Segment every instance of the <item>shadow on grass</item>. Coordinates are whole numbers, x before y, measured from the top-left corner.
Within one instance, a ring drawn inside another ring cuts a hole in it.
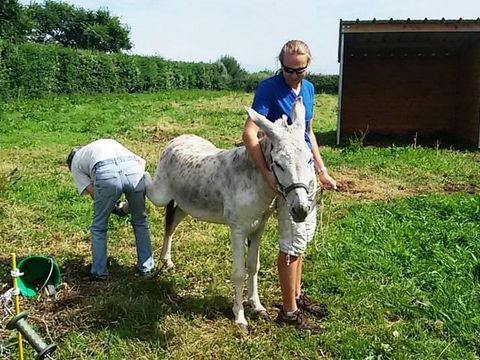
[[[325,146],[336,147],[336,131],[326,131],[324,132],[316,132],[314,133],[318,143],[320,147],[321,146]]]
[[[331,131],[315,132],[315,136],[319,145],[342,148],[347,148],[352,146],[352,144],[359,144],[362,146],[373,146],[381,148],[395,146],[409,146],[429,148],[448,149],[453,149],[467,151],[479,151],[478,146],[465,143],[462,139],[455,137],[448,133],[418,134],[414,132],[401,135],[372,133],[368,131],[365,135],[361,132],[349,135],[343,135],[340,140],[340,144],[337,146],[337,138],[336,129]]]
[[[448,133],[419,134],[414,132],[410,132],[405,134],[386,134],[369,132],[363,133],[360,130],[358,133],[342,135],[338,146],[336,143],[336,131],[329,131],[327,132],[316,132],[315,135],[320,144],[334,147],[347,148],[354,146],[372,146],[382,148],[394,146],[403,147],[407,146],[428,148],[445,149],[453,149],[465,151],[478,151],[478,146],[467,143],[463,140]]]
[[[109,279],[104,282],[90,282],[86,277],[88,270],[83,257],[75,256],[67,259],[60,264],[62,277],[55,299],[43,295],[37,298],[22,298],[22,309],[44,320],[45,330],[49,329],[55,341],[60,342],[71,330],[83,333],[100,333],[105,330],[126,339],[136,339],[149,342],[155,346],[165,348],[174,334],[162,329],[162,321],[171,314],[190,320],[198,315],[211,320],[226,318],[232,318],[232,300],[222,296],[179,296],[177,291],[183,292],[187,285],[178,275],[158,271],[154,276],[147,278],[135,276],[134,267],[122,265],[115,260],[109,259]],[[6,258],[0,258],[0,265],[2,269],[2,281],[11,283],[10,274],[11,261]]]

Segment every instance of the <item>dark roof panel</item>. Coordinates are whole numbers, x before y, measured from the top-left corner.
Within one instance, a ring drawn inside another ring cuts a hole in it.
[[[338,61],[340,61],[342,40],[345,52],[371,51],[384,52],[388,51],[393,54],[397,51],[412,50],[431,51],[436,49],[443,52],[459,51],[473,42],[480,41],[480,18],[474,19],[447,19],[443,18],[438,20],[430,19],[410,19],[396,20],[392,18],[385,20],[379,20],[375,18],[371,20],[340,20],[339,29],[339,42]]]
[[[480,18],[474,19],[451,19],[447,20],[443,18],[439,20],[426,19],[416,19],[396,20],[392,19],[386,20],[379,20],[375,19],[369,20],[340,20],[340,33],[383,32],[480,32]]]
[[[480,18],[472,19],[461,19],[463,18],[455,19],[444,19],[446,18],[438,19],[430,19],[426,18],[422,19],[409,19],[411,18],[403,19],[397,19],[389,18],[391,19],[379,20],[374,18],[371,20],[358,20],[360,19],[352,20],[341,20],[340,25],[359,24],[451,24],[455,23],[470,24],[480,23]]]

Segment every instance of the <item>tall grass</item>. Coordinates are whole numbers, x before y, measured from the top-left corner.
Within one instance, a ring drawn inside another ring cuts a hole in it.
[[[172,253],[176,268],[173,272],[162,271],[153,279],[134,278],[135,250],[132,232],[127,219],[111,218],[109,231],[110,279],[105,285],[83,281],[83,274],[90,259],[89,227],[92,214],[91,200],[77,195],[64,161],[71,147],[103,137],[113,137],[145,158],[152,174],[160,151],[169,139],[184,133],[192,133],[205,137],[221,147],[229,148],[239,144],[246,113],[243,107],[251,103],[251,95],[242,93],[197,91],[174,91],[154,94],[72,96],[0,104],[0,268],[5,290],[9,287],[9,253],[15,251],[20,258],[32,254],[51,255],[62,268],[62,282],[55,301],[43,298],[23,300],[21,306],[32,314],[29,321],[48,342],[54,341],[60,346],[56,354],[59,359],[184,359],[188,358],[259,359],[321,358],[336,359],[399,359],[480,358],[480,260],[480,236],[480,153],[406,146],[369,147],[361,145],[334,147],[334,131],[336,119],[336,96],[318,94],[314,126],[325,162],[339,183],[340,193],[325,192],[322,199],[324,205],[315,239],[307,251],[304,272],[305,289],[312,298],[328,305],[331,315],[324,323],[328,331],[322,335],[313,335],[277,325],[273,321],[249,320],[252,329],[247,336],[239,332],[232,321],[231,251],[226,227],[202,222],[189,218],[180,225],[175,236]],[[273,217],[268,223],[261,246],[260,295],[271,316],[275,317],[274,303],[280,299],[275,263],[278,236],[276,221]],[[160,255],[164,210],[148,205],[156,259]],[[14,336],[6,330],[0,330],[0,342]],[[26,345],[27,357],[34,358],[33,350]]]

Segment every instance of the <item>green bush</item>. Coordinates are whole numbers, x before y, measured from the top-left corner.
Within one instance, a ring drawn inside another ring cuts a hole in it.
[[[138,67],[134,57],[130,56],[122,55],[113,55],[112,58],[114,64],[116,68],[117,86],[116,91],[119,92],[124,92],[124,91],[132,93],[141,91],[140,80],[140,70]]]
[[[8,97],[20,97],[33,98],[42,97],[47,95],[54,94],[57,88],[56,82],[57,82],[58,65],[57,52],[50,46],[39,46],[27,43],[18,46],[12,45],[5,47],[2,52],[2,62],[5,66],[5,73],[9,77],[8,81],[10,85],[9,90]]]
[[[7,64],[6,57],[7,59],[8,45],[0,40],[0,98],[6,98],[12,91],[12,85],[10,82],[10,78],[11,78]]]
[[[4,41],[0,43],[0,99],[23,98],[38,98],[50,95],[76,93],[141,92],[149,92],[177,89],[231,90],[254,91],[259,81],[272,74],[267,71],[251,74],[242,70],[234,58],[225,56],[215,63],[201,63],[169,61],[157,56],[146,56],[119,54],[109,54],[95,51],[67,48],[57,45],[43,45],[31,43],[11,44]],[[336,93],[338,85],[338,75],[310,75],[309,77],[318,92]]]
[[[153,57],[133,56],[135,62],[138,69],[138,83],[139,91],[144,92],[148,92],[152,91],[159,90],[158,81],[159,76],[157,63]]]
[[[254,73],[249,75],[245,83],[244,88],[246,91],[253,92],[255,91],[257,87],[259,82],[273,75],[273,72],[267,71],[269,70],[265,70],[263,71]]]
[[[338,90],[339,76],[337,75],[332,75],[312,74],[308,74],[308,78],[313,84],[315,88],[316,93],[320,93],[337,94]]]
[[[59,64],[58,70],[59,70],[57,77],[57,88],[56,93],[60,94],[64,94],[81,92],[84,87],[82,74],[79,73],[80,65],[80,58],[77,51],[67,48],[59,48],[57,56],[58,56],[57,60]]]

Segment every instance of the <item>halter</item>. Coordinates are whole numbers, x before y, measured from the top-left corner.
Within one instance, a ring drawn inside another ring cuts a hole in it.
[[[307,197],[309,193],[309,191],[308,186],[305,184],[300,182],[289,184],[291,185],[285,186],[279,181],[279,180],[277,175],[274,170],[273,165],[273,160],[271,156],[271,152],[273,148],[273,144],[271,144],[271,146],[269,154],[270,160],[269,164],[270,170],[274,176],[279,188],[280,189],[278,189],[284,198],[285,200],[288,194],[288,193],[295,189],[300,188],[304,188],[307,193]]]
[[[295,189],[300,188],[302,188],[306,190],[308,196],[309,191],[307,186],[303,183],[297,182],[299,183],[293,183],[287,186],[283,186],[280,182],[273,168],[273,166],[270,166],[270,170],[273,174],[275,178],[282,196],[286,199],[288,193]]]

